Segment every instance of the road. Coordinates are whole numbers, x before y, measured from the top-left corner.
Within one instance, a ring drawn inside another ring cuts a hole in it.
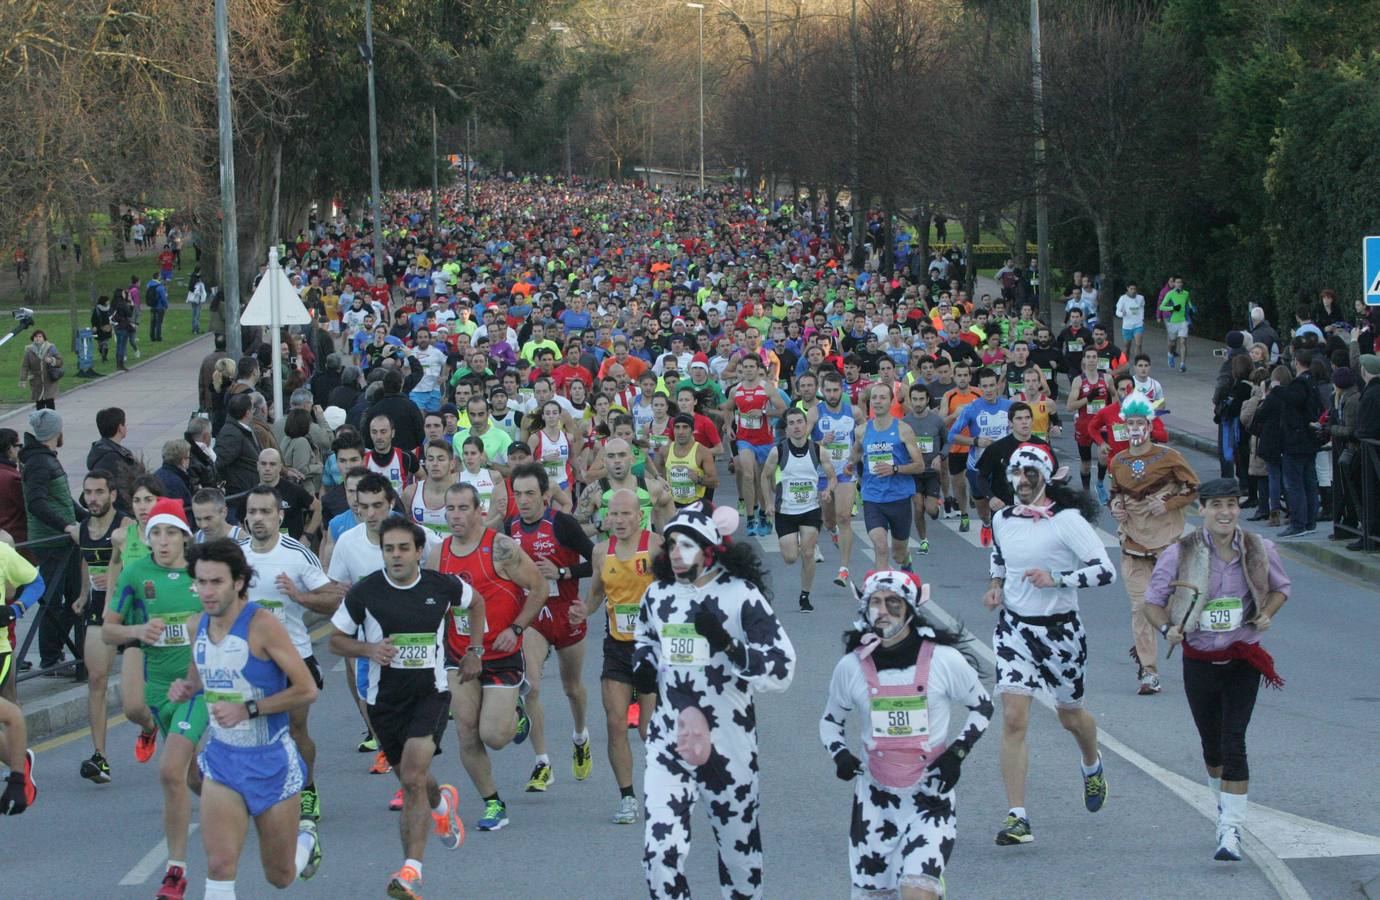
[[[976,745],[959,785],[959,839],[947,876],[953,897],[1129,898],[1210,896],[1216,898],[1355,897],[1380,876],[1374,749],[1380,742],[1380,688],[1376,687],[1373,641],[1377,620],[1374,588],[1288,556],[1294,591],[1266,640],[1288,685],[1282,692],[1262,690],[1249,737],[1253,767],[1250,858],[1239,864],[1213,863],[1212,801],[1203,785],[1197,737],[1184,702],[1178,658],[1163,666],[1164,694],[1137,697],[1126,597],[1119,585],[1082,594],[1089,641],[1088,703],[1102,727],[1110,797],[1104,810],[1092,816],[1083,809],[1075,746],[1046,708],[1033,714],[1028,808],[1037,840],[1024,847],[996,847],[991,840],[1006,811],[997,762],[999,723]],[[618,795],[607,765],[598,699],[598,644],[584,664],[597,766],[588,782],[574,783],[568,760],[569,711],[548,661],[546,703],[557,781],[545,796],[521,792],[533,760],[529,745],[498,752],[494,768],[513,824],[497,834],[471,833],[456,853],[429,844],[425,870],[427,895],[596,898],[642,896],[641,828],[610,824]],[[778,612],[798,651],[799,667],[789,691],[759,699],[766,897],[846,897],[849,787],[837,781],[817,737],[817,720],[854,602],[827,577],[837,565],[837,550],[826,543],[811,616],[797,612],[798,572],[774,557],[775,538],[753,539],[772,556]],[[76,769],[91,747],[82,731],[47,741],[38,752],[39,804],[3,826],[7,895],[27,898],[153,897],[163,862],[157,773],[131,759],[135,728],[123,722],[110,731],[114,782],[100,788],[79,779]],[[313,711],[311,729],[318,743],[324,866],[314,881],[292,887],[293,897],[382,896],[387,877],[401,862],[395,815],[386,809],[393,778],[364,774],[370,759],[354,750],[361,726],[325,643],[317,646],[330,682]],[[931,551],[917,566],[934,588],[934,605],[969,628],[982,654],[994,619],[981,605],[987,554],[951,520],[931,525]],[[712,836],[700,812],[689,872],[696,897],[718,895]],[[449,733],[434,771],[460,788],[464,816],[471,827],[482,809],[457,760],[455,734]],[[240,897],[269,896],[250,837],[238,879]],[[192,836],[190,897],[200,897],[205,876],[204,853]],[[1190,453],[1200,473],[1212,477],[1215,462]],[[1059,442],[1062,459],[1076,458],[1066,437]],[[854,572],[861,576],[868,563],[855,555]]]

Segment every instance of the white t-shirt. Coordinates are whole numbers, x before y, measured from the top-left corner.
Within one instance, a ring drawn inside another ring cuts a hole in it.
[[[1118,299],[1115,311],[1116,316],[1122,319],[1122,329],[1130,329],[1144,326],[1145,296],[1138,294],[1134,297],[1124,294]]]
[[[238,542],[255,574],[248,587],[249,599],[274,614],[285,626],[299,655],[304,659],[313,655],[311,641],[303,619],[304,607],[290,599],[276,584],[279,574],[287,575],[299,591],[308,592],[316,590],[331,582],[314,553],[300,542],[286,535],[280,535],[273,549],[266,553],[253,551],[251,541],[247,539]]]
[[[369,540],[366,522],[361,522],[341,535],[335,544],[328,573],[332,580],[351,585],[384,567],[380,546]],[[443,541],[441,536],[424,527],[428,552]]]
[[[1143,381],[1137,376],[1133,376],[1133,386],[1135,390],[1141,393],[1153,402],[1159,400],[1165,396],[1162,384],[1152,377],[1148,377]]]
[[[413,354],[421,364],[423,375],[415,387],[415,391],[426,392],[439,390],[441,373],[446,361],[446,354],[433,344],[424,350],[418,348],[414,349]]]

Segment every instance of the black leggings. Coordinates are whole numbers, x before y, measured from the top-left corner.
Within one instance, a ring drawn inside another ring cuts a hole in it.
[[[1246,781],[1249,777],[1245,736],[1252,714],[1262,677],[1259,671],[1244,660],[1233,660],[1223,664],[1183,658],[1183,678],[1185,693],[1201,740],[1204,762],[1208,768],[1222,767],[1222,781]]]

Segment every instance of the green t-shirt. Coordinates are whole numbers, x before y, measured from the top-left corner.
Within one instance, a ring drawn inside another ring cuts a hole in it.
[[[167,684],[186,675],[190,661],[191,621],[203,608],[193,590],[192,580],[184,569],[170,569],[159,566],[150,555],[122,568],[114,593],[116,610],[123,625],[143,624],[156,617],[165,623],[164,633],[157,644],[143,644],[146,662],[145,677],[149,683]]]
[[[1169,321],[1176,324],[1187,321],[1190,305],[1190,299],[1189,292],[1182,289],[1168,291],[1160,305],[1159,310],[1170,312]]]
[[[707,391],[711,404],[716,408],[724,403],[726,399],[724,393],[717,383],[711,379],[706,381],[703,385],[696,385],[691,378],[685,377],[678,382],[675,389],[676,394],[687,387],[699,393]]]

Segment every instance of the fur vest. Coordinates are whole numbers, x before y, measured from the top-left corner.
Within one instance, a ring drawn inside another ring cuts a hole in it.
[[[1182,586],[1176,588],[1170,603],[1171,623],[1185,622],[1184,632],[1196,631],[1199,623],[1198,614],[1206,602],[1214,598],[1209,596],[1211,573],[1211,556],[1216,551],[1200,526],[1178,541],[1179,551],[1178,568],[1175,579],[1196,586],[1199,592],[1196,599],[1192,590]],[[1262,603],[1269,592],[1269,560],[1262,537],[1238,528],[1241,547],[1241,563],[1245,580],[1255,603]],[[1189,617],[1185,623],[1186,613]]]

